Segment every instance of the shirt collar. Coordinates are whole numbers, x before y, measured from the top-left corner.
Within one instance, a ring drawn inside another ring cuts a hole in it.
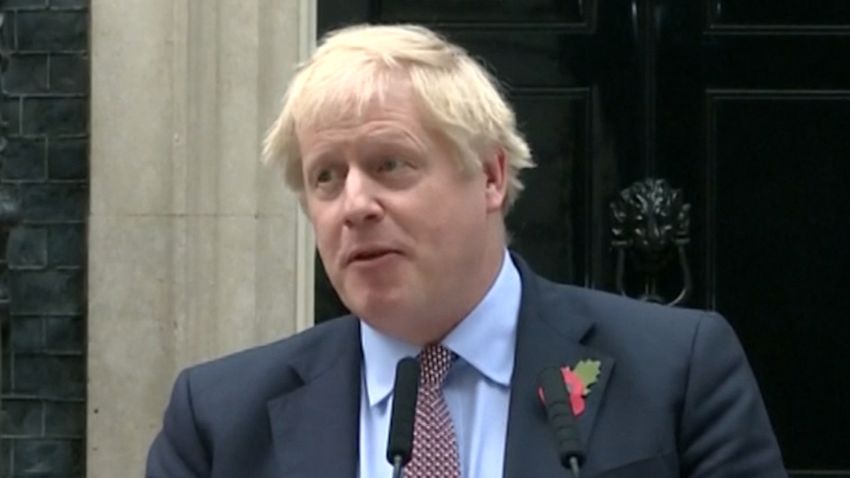
[[[516,332],[521,293],[521,282],[519,274],[506,249],[499,274],[481,302],[449,334],[442,343],[489,380],[507,387],[513,370],[516,342]],[[385,400],[390,394],[393,387],[396,362],[405,357],[415,357],[422,348],[388,336],[376,330],[361,320],[361,345],[363,353],[363,376],[369,405],[373,406]]]

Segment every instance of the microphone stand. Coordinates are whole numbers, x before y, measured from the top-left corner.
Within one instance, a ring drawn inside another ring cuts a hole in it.
[[[569,466],[575,478],[580,478],[580,468],[578,458],[575,456],[571,456],[569,459]]]
[[[393,459],[393,471],[392,478],[402,478],[403,463],[401,455],[395,455]]]

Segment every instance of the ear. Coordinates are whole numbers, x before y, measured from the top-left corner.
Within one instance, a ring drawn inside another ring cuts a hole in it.
[[[502,211],[505,203],[507,192],[507,160],[506,155],[503,149],[497,148],[482,158],[482,167],[486,182],[485,194],[487,207],[488,212]]]

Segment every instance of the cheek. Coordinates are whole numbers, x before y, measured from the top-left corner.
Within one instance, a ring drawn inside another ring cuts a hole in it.
[[[447,261],[456,260],[458,255],[463,255],[469,253],[468,248],[476,249],[481,242],[477,235],[484,225],[482,218],[485,217],[475,207],[469,204],[446,203],[437,207],[433,207],[424,212],[424,217],[428,217],[427,227],[419,231],[420,237],[424,237],[433,249],[433,252]]]
[[[310,220],[312,224],[318,250],[323,259],[330,259],[330,257],[338,246],[339,242],[339,233],[330,217],[316,214],[310,214]]]

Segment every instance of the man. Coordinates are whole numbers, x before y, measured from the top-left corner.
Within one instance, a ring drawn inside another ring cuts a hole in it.
[[[392,470],[385,457],[395,363],[404,356],[419,357],[423,368],[412,459],[405,476],[524,477],[567,477],[538,395],[537,375],[547,367],[561,367],[586,454],[583,477],[786,477],[764,406],[741,347],[727,323],[715,314],[649,305],[602,293],[554,284],[536,276],[520,258],[507,252],[504,215],[520,193],[519,171],[532,166],[529,149],[516,128],[514,114],[485,70],[461,49],[420,26],[354,26],[330,34],[292,80],[281,113],[266,141],[266,159],[283,167],[287,183],[298,193],[315,229],[319,253],[335,289],[352,313],[287,339],[186,370],[178,377],[162,430],[150,448],[148,477],[389,477]]]

